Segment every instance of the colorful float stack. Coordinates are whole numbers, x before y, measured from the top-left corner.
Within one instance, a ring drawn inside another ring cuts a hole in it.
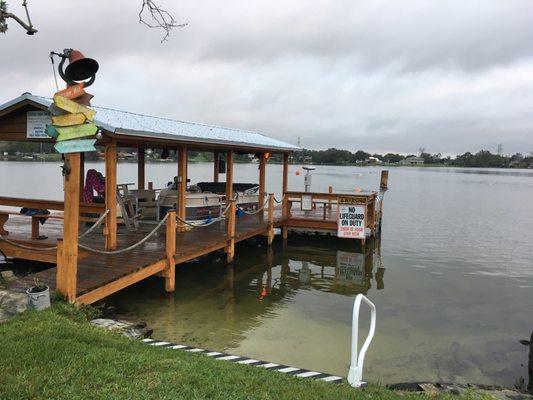
[[[98,127],[92,122],[96,111],[83,104],[88,104],[92,96],[84,91],[84,83],[78,83],[56,93],[53,98],[53,103],[49,109],[52,115],[52,124],[47,126],[46,133],[57,141],[54,147],[56,151],[63,154],[67,153],[97,151],[94,146],[96,142],[96,138],[88,138],[95,136],[98,131]]]

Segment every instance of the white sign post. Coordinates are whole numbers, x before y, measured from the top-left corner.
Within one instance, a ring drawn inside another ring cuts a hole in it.
[[[365,215],[366,207],[365,205],[347,204],[339,204],[338,227],[337,236],[342,238],[365,239]]]
[[[27,138],[50,138],[46,133],[46,126],[52,124],[51,118],[51,114],[47,111],[27,111]]]

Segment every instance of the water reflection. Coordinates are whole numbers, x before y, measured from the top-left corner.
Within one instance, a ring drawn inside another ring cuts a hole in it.
[[[271,361],[288,363],[310,368],[324,368],[323,357],[317,354],[304,357],[291,349],[301,345],[306,347],[322,340],[342,343],[343,350],[336,353],[330,371],[344,370],[346,361],[340,355],[348,353],[343,348],[349,345],[350,308],[355,294],[385,289],[384,279],[385,269],[382,264],[379,241],[369,241],[364,249],[329,240],[305,238],[292,240],[288,246],[280,243],[272,248],[262,245],[262,241],[250,241],[239,246],[237,260],[233,266],[225,266],[223,255],[212,255],[178,267],[175,294],[165,294],[161,289],[161,280],[153,278],[118,293],[105,302],[116,306],[118,314],[132,314],[146,320],[153,329],[155,337],[176,342],[218,350],[232,350],[251,357],[262,357]],[[278,338],[285,333],[287,340],[282,344]],[[277,340],[276,346],[265,344]],[[305,341],[300,340],[305,334]],[[290,325],[290,333],[286,331]]]

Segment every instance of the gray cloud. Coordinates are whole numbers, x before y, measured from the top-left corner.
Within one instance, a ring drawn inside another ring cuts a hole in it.
[[[494,150],[501,141],[507,151],[533,152],[533,55],[530,49],[533,42],[533,4],[528,1],[354,1],[332,0],[275,2],[234,0],[230,1],[161,2],[181,21],[189,21],[188,27],[174,31],[169,42],[160,44],[161,32],[145,28],[136,22],[140,1],[95,1],[87,2],[59,0],[52,2],[29,1],[32,18],[40,33],[30,38],[13,22],[7,34],[0,37],[0,101],[6,101],[25,91],[47,95],[53,94],[54,87],[48,52],[66,47],[78,48],[88,55],[97,58],[101,66],[97,82],[92,89],[95,104],[176,118],[257,130],[294,143],[299,135],[306,148],[336,147],[377,151],[415,152],[421,145],[432,152],[453,153],[488,148]],[[11,0],[11,9],[20,11],[20,4]]]

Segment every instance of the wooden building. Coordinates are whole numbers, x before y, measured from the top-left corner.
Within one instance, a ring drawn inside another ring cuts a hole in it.
[[[383,192],[374,191],[355,193],[304,193],[288,190],[289,154],[298,150],[296,146],[252,132],[154,117],[99,107],[91,107],[97,112],[94,121],[102,133],[96,144],[105,156],[105,200],[102,204],[81,202],[85,176],[84,153],[65,154],[64,173],[64,201],[39,200],[37,193],[31,198],[0,197],[0,249],[7,256],[50,263],[56,266],[15,281],[12,288],[26,290],[36,278],[63,294],[72,302],[92,303],[152,275],[163,276],[166,291],[173,291],[176,265],[215,251],[225,251],[229,263],[235,257],[235,243],[257,236],[265,236],[269,244],[273,242],[275,229],[280,228],[286,240],[289,228],[337,233],[340,204],[358,204],[364,207],[366,217],[362,241],[378,232],[381,220]],[[129,148],[138,154],[137,192],[149,190],[145,173],[145,156],[148,149],[176,151],[176,204],[158,222],[129,225],[128,213],[123,210],[120,218],[120,184],[117,180],[117,148]],[[188,155],[189,151],[214,153],[213,183],[220,182],[221,163],[225,163],[224,208],[218,217],[204,223],[187,222],[187,199]],[[0,141],[52,142],[39,131],[52,100],[26,93],[0,106]],[[234,156],[236,154],[252,153],[259,159],[257,205],[253,210],[241,210],[234,194]],[[267,158],[273,154],[281,154],[283,162],[282,196],[279,200],[265,190]],[[38,210],[50,210],[51,214],[24,216],[18,212],[23,207]],[[9,181],[2,177],[3,192],[9,192]],[[386,178],[382,178],[381,188],[386,189]],[[47,223],[40,228],[39,220],[44,218]],[[85,223],[95,224],[87,231]],[[36,123],[35,114],[41,118]]]

